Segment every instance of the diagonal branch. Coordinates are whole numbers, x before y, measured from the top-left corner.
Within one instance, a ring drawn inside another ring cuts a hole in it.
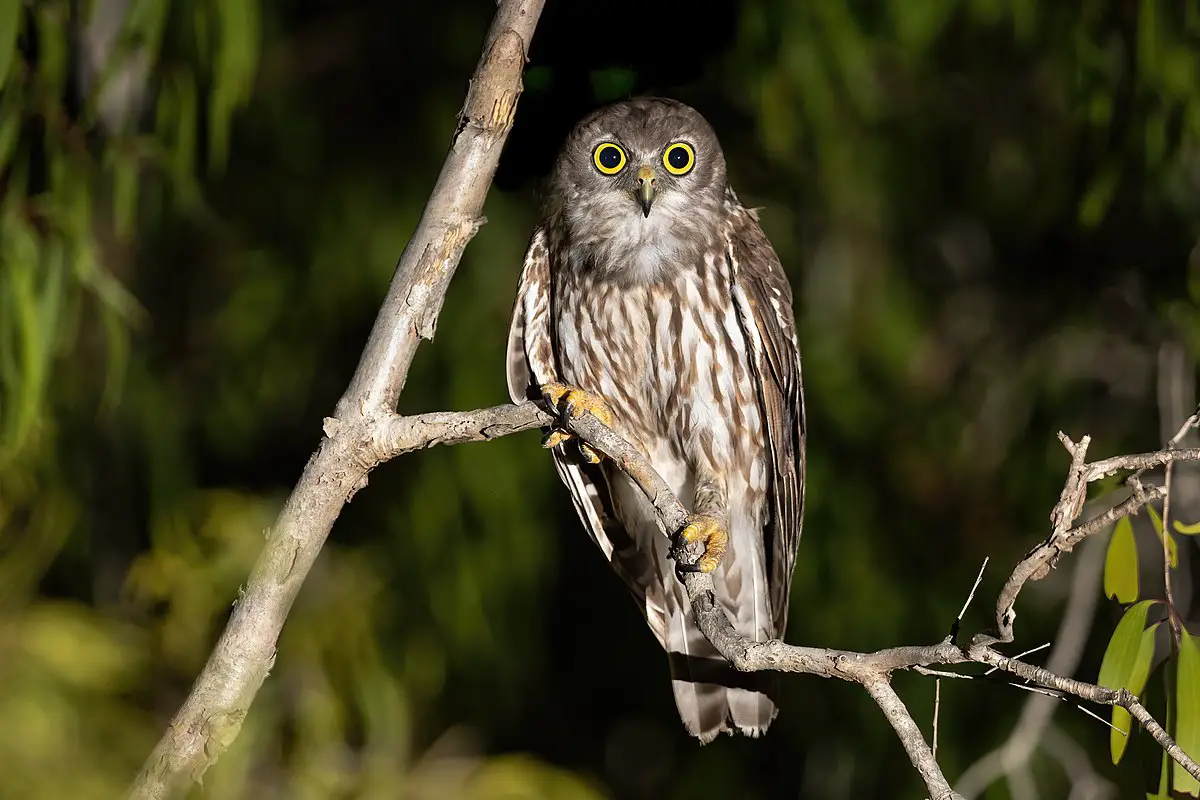
[[[925,742],[922,734],[902,700],[886,680],[878,679],[864,682],[863,687],[881,709],[903,744],[912,762],[924,780],[930,792],[930,800],[965,800],[962,796],[950,787],[938,766],[932,751]]]
[[[384,451],[362,446],[376,436],[378,421],[391,419],[420,339],[432,337],[444,296],[464,248],[482,222],[480,212],[512,123],[528,48],[545,0],[500,0],[460,115],[458,129],[418,227],[403,253],[354,376],[324,428],[326,434],[298,480],[268,536],[264,549],[205,667],[131,787],[129,797],[144,800],[182,795],[237,736],[245,715],[274,662],[276,643],[294,600],[345,502],[366,482],[366,474]],[[387,442],[412,447],[422,423],[449,441],[509,432],[502,422],[470,431],[444,419],[427,419],[395,433]]]

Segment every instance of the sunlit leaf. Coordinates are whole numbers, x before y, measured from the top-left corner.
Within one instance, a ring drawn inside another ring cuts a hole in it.
[[[507,755],[491,759],[473,774],[460,795],[471,800],[502,797],[512,800],[533,800],[537,798],[552,797],[564,800],[599,800],[603,795],[579,776],[524,755]]]
[[[257,3],[240,0],[212,0],[217,22],[217,40],[213,71],[213,81],[209,97],[209,170],[221,170],[227,159],[229,138],[233,112],[250,98],[259,50],[259,8]]]
[[[1189,524],[1185,524],[1178,520],[1173,520],[1172,523],[1173,529],[1177,532],[1184,535],[1193,535],[1200,534],[1200,522]]]
[[[1151,520],[1152,524],[1161,545],[1164,535],[1164,528],[1161,516],[1153,506],[1147,505],[1145,507]],[[1168,557],[1170,567],[1174,568],[1178,566],[1178,552],[1176,543],[1173,536],[1165,533]]]
[[[1137,550],[1130,519],[1125,517],[1117,521],[1109,542],[1104,569],[1104,591],[1106,596],[1114,598],[1123,604],[1131,603],[1137,600],[1138,592],[1138,563]]]
[[[1181,633],[1180,647],[1177,665],[1176,696],[1176,716],[1175,739],[1178,745],[1194,759],[1200,758],[1200,639],[1191,635],[1185,628]],[[1175,792],[1200,796],[1200,782],[1176,762],[1173,767],[1173,788]]]
[[[1142,633],[1133,671],[1125,687],[1132,693],[1139,696],[1143,693],[1152,665],[1157,629],[1163,623],[1154,623]],[[1125,734],[1110,729],[1110,752],[1115,764],[1122,757],[1135,726],[1129,713],[1123,707],[1113,706],[1112,725],[1121,729]]]
[[[45,603],[26,614],[21,639],[24,651],[46,670],[62,681],[84,687],[101,687],[119,684],[131,674],[130,668],[137,655],[111,628],[85,608],[74,605]]]
[[[1099,672],[1098,683],[1110,689],[1126,688],[1137,693],[1144,687],[1153,654],[1153,636],[1145,637],[1147,615],[1152,605],[1158,601],[1144,600],[1128,608],[1116,628],[1106,649]],[[1124,751],[1127,737],[1113,730],[1110,742],[1113,762],[1118,763]],[[1130,732],[1128,716],[1121,720],[1124,709],[1113,706],[1113,724],[1123,731]],[[1138,684],[1135,692],[1133,685],[1136,680]]]

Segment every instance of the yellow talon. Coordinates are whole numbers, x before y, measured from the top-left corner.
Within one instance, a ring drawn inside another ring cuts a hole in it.
[[[575,387],[556,382],[552,382],[542,386],[540,391],[554,409],[569,416],[578,416],[585,412],[590,413],[606,425],[610,425],[612,420],[612,413],[606,401],[599,396]]]
[[[551,449],[564,443],[571,438],[571,434],[565,431],[558,429],[552,429],[546,434],[541,443],[543,448]]]
[[[560,382],[552,382],[540,386],[540,392],[552,408],[567,417],[579,416],[584,413],[590,413],[607,426],[612,424],[612,413],[607,403],[599,396]],[[542,441],[543,447],[552,448],[560,445],[575,437],[570,432],[554,428]],[[580,443],[580,452],[589,463],[599,463],[601,456],[586,444]]]
[[[541,393],[546,399],[551,407],[557,410],[564,396],[570,391],[571,387],[565,384],[557,382],[550,382],[539,387]]]
[[[690,570],[682,568],[686,571],[713,572],[717,567],[728,546],[729,535],[719,520],[713,517],[704,515],[693,515],[688,517],[688,523],[679,534],[680,538],[688,544],[702,543],[704,547],[703,555]]]

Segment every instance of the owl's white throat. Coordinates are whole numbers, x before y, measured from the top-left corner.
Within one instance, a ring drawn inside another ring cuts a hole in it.
[[[677,268],[690,250],[694,235],[691,217],[692,211],[680,193],[666,193],[657,195],[648,216],[636,202],[629,203],[615,218],[609,251],[610,263],[628,278],[638,282],[651,282],[657,280],[664,272]]]

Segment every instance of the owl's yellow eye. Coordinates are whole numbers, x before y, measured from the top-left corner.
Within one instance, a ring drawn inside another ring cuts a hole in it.
[[[624,150],[619,146],[608,141],[597,146],[593,153],[594,164],[599,171],[606,175],[615,175],[626,165],[626,156]]]
[[[668,146],[663,155],[663,165],[671,175],[681,176],[687,174],[693,167],[695,163],[695,156],[693,148],[689,144],[682,142],[678,142]]]

